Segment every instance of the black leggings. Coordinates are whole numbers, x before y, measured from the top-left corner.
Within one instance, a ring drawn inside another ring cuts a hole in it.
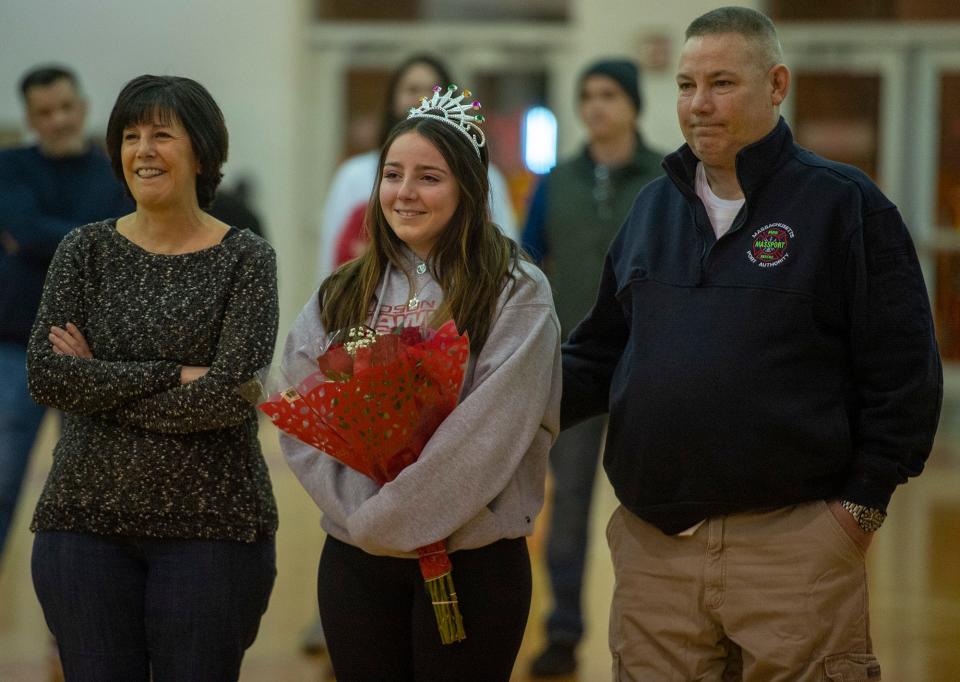
[[[447,680],[459,682],[508,682],[521,643],[529,612],[531,593],[531,569],[525,538],[502,540],[478,549],[457,551],[451,555],[454,581],[467,639],[447,646],[441,643],[431,604],[416,560],[374,556],[328,536],[325,542],[318,570],[318,594],[321,618],[337,682],[441,682]]]

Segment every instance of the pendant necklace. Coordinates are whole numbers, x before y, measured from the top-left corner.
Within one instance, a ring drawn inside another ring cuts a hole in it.
[[[429,279],[423,284],[419,288],[407,302],[407,306],[408,310],[413,310],[418,307],[420,302],[419,295],[429,282]],[[426,262],[419,262],[415,269],[418,278],[422,275],[426,273],[427,267]]]

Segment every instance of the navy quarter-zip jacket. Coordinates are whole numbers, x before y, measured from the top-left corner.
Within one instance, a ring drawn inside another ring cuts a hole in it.
[[[717,240],[693,184],[698,160],[686,144],[663,161],[667,174],[644,187],[608,252],[595,306],[563,346],[563,427],[604,412],[611,414],[603,464],[621,504],[670,535],[707,517],[838,497],[885,510],[895,486],[920,473],[932,446],[942,398],[942,373],[927,295],[915,249],[899,212],[864,173],[853,167],[826,160],[798,146],[782,118],[772,133],[739,152],[735,167],[746,201],[729,232]]]

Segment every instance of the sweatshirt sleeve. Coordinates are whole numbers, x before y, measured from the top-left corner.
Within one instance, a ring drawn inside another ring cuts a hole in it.
[[[596,301],[588,314],[574,329],[562,347],[564,388],[561,409],[561,428],[568,428],[588,418],[608,411],[610,386],[614,372],[623,354],[629,335],[629,326],[617,297],[618,285],[612,258],[613,246],[606,257]]]
[[[433,434],[418,459],[346,518],[346,526],[353,541],[367,551],[379,554],[405,553],[446,538],[472,518],[504,490],[536,439],[545,438],[551,443],[557,433],[557,392],[553,382],[559,360],[559,329],[546,279],[537,271],[534,282],[522,281],[517,292],[505,303],[476,362],[473,382],[461,402]]]
[[[64,327],[68,321],[84,330],[87,312],[83,299],[85,231],[81,227],[66,237],[57,249],[48,272],[38,312],[27,348],[28,384],[31,395],[37,403],[73,413],[88,415],[111,409],[130,400],[157,393],[178,385],[180,366],[173,361],[100,361],[55,354],[48,338],[50,326]]]
[[[225,428],[242,423],[254,414],[253,408],[236,389],[271,362],[278,324],[278,303],[276,261],[273,249],[258,239],[260,246],[241,259],[235,284],[224,312],[219,341],[214,359],[207,374],[191,383],[124,404],[104,417],[151,431],[167,433],[187,433]]]
[[[548,176],[541,179],[534,192],[530,202],[526,221],[522,235],[522,246],[540,267],[549,256],[549,245],[547,239],[547,228]]]
[[[931,449],[938,421],[942,397],[942,371],[926,289],[915,250],[906,227],[895,207],[889,206],[864,217],[863,229],[854,233],[848,254],[846,276],[847,305],[854,382],[859,399],[856,412],[851,420],[854,446],[854,463],[840,498],[884,510],[896,486],[921,472]]]
[[[45,213],[35,190],[24,178],[22,173],[17,172],[14,164],[6,159],[0,159],[0,185],[3,189],[3,197],[0,201],[0,229],[8,233],[17,243],[19,255],[33,262],[44,264],[49,262],[61,240],[74,228],[84,221],[58,217]]]
[[[490,190],[490,198],[491,216],[494,223],[499,226],[504,235],[515,241],[519,238],[516,218],[507,183],[503,175],[497,167],[490,165],[488,171],[488,175]]]

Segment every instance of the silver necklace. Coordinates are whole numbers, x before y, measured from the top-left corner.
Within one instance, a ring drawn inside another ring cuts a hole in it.
[[[407,306],[408,310],[412,310],[418,307],[420,303],[419,295],[430,281],[429,279],[423,283],[408,301]],[[415,269],[416,274],[418,278],[426,273],[427,267],[426,263],[421,261],[418,264]]]

